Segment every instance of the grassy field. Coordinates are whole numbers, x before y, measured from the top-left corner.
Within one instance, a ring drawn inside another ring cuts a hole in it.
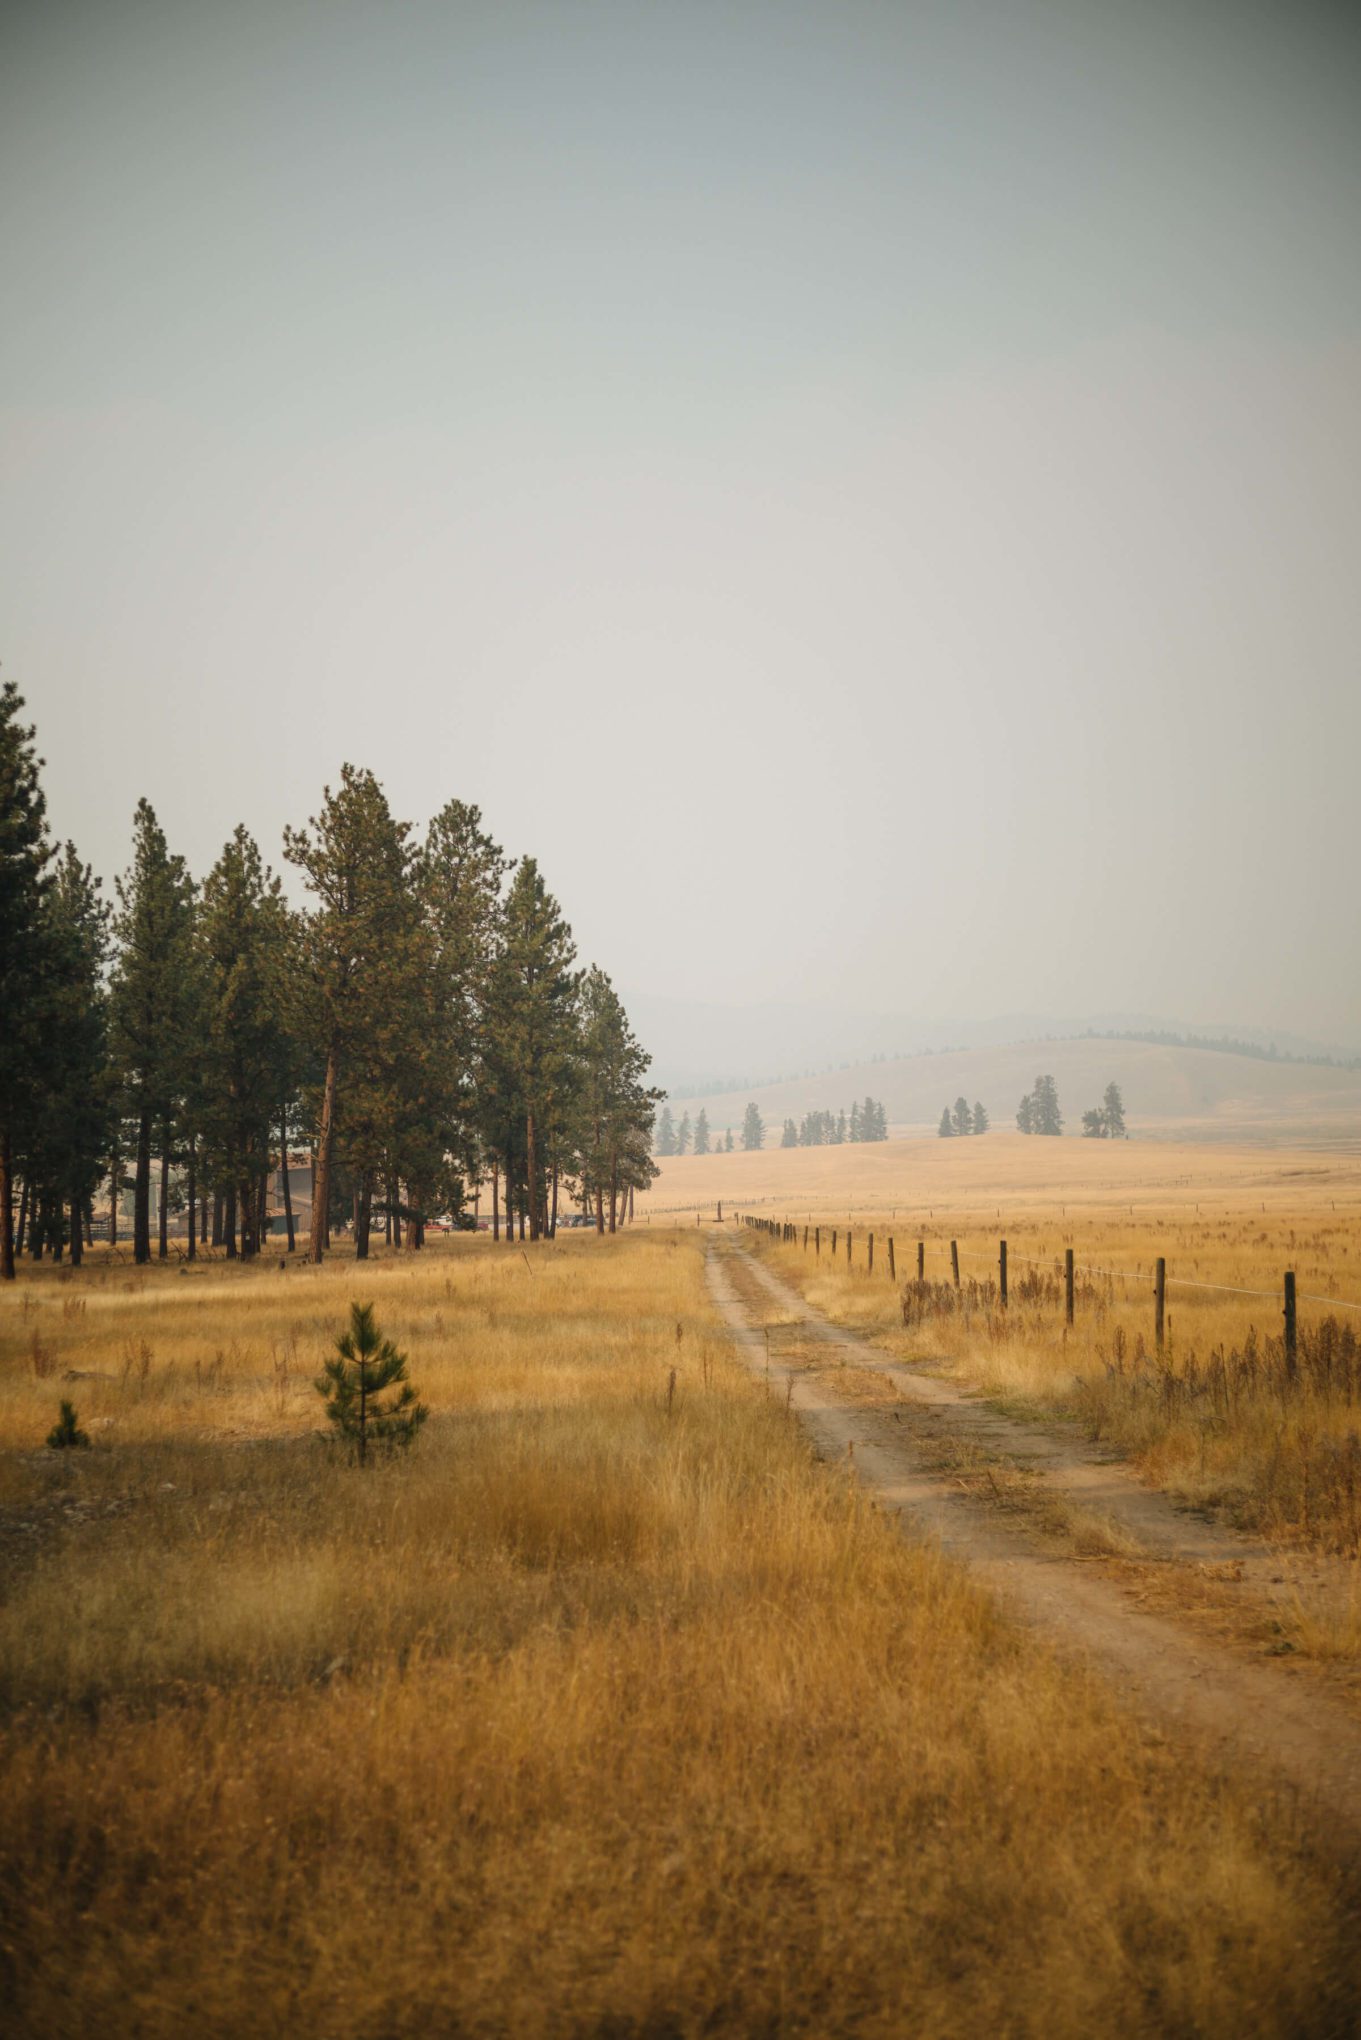
[[[1150,1477],[1192,1503],[1212,1505],[1243,1525],[1354,1557],[1361,1547],[1361,1312],[1361,1235],[1361,1159],[1300,1151],[1045,1140],[993,1133],[980,1140],[925,1141],[708,1158],[669,1164],[650,1201],[658,1207],[682,1195],[796,1223],[799,1244],[771,1249],[815,1305],[837,1319],[1004,1397],[1072,1417],[1137,1460]],[[1300,1350],[1293,1368],[1282,1348],[1282,1279],[1288,1268],[1298,1277]],[[1160,1256],[1168,1265],[1166,1344],[1155,1348],[1154,1266]],[[1065,1325],[1062,1259],[1071,1246],[1078,1274],[1074,1325]],[[997,1293],[999,1238],[1007,1239],[1010,1299],[1004,1313]],[[893,1238],[899,1282],[888,1280],[888,1239]],[[918,1241],[924,1243],[924,1285],[915,1288]],[[960,1285],[953,1283],[950,1241],[959,1245]]]
[[[368,1265],[173,1270],[30,1271],[0,1303],[0,1690],[2,1981],[12,2029],[31,2034],[390,2034],[415,2030],[485,2034],[1340,2032],[1359,2002],[1349,1891],[1286,1807],[1225,1783],[1127,1717],[1107,1691],[1007,1625],[957,1568],[902,1539],[836,1471],[823,1468],[716,1331],[702,1280],[702,1233],[650,1226],[613,1241],[576,1237],[529,1253],[465,1239]],[[311,1383],[353,1297],[373,1298],[433,1415],[409,1459],[361,1471],[332,1457]],[[93,1449],[60,1455],[42,1447],[60,1393],[75,1397]]]

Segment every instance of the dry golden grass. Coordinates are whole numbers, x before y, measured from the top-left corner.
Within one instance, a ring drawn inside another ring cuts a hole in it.
[[[732,1358],[705,1301],[699,1236],[652,1228],[609,1243],[572,1239],[530,1255],[466,1240],[374,1266],[32,1276],[0,1302],[5,1603],[0,1615],[2,1981],[13,2029],[31,2033],[490,2034],[1328,2032],[1344,2028],[1359,2001],[1346,1892],[1285,1810],[1227,1786],[1132,1723],[1104,1690],[1007,1626],[957,1568],[901,1539],[848,1484],[813,1462],[799,1432]],[[312,1374],[356,1294],[405,1348],[433,1417],[410,1459],[363,1472],[336,1462],[320,1440]],[[59,1393],[73,1394],[96,1443],[79,1456],[41,1450]]]
[[[1361,1263],[1361,1162],[1304,1153],[1042,1140],[994,1134],[981,1141],[932,1141],[810,1151],[815,1170],[804,1196],[778,1178],[804,1151],[741,1158],[770,1164],[760,1201],[740,1208],[797,1223],[798,1246],[773,1248],[783,1269],[827,1315],[1002,1396],[1077,1418],[1187,1502],[1217,1507],[1241,1524],[1355,1556],[1361,1537],[1361,1374],[1347,1340],[1360,1337]],[[1303,1352],[1299,1380],[1287,1385],[1272,1343],[1280,1341],[1282,1275],[1296,1271]],[[1160,1359],[1154,1347],[1153,1271],[1158,1256],[1167,1260],[1167,1343]],[[1061,1292],[1064,1248],[1073,1247],[1080,1283],[1074,1328],[1065,1327]],[[917,1240],[924,1241],[927,1288],[903,1323],[901,1285],[916,1278]],[[995,1302],[999,1237],[1008,1239],[1010,1303],[1004,1316]],[[802,1250],[803,1226],[822,1229],[822,1256]],[[963,1291],[952,1289],[950,1240],[959,1242]],[[1331,1349],[1318,1349],[1319,1330],[1331,1315],[1340,1335]],[[888,1281],[887,1240],[894,1238],[899,1284]],[[869,1233],[877,1240],[874,1275],[867,1268]],[[737,1157],[691,1166],[712,1171]]]

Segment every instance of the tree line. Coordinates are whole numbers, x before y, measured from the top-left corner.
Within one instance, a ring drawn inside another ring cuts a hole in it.
[[[606,973],[578,967],[571,932],[533,857],[506,858],[474,807],[451,799],[419,839],[370,772],[348,765],[305,826],[284,830],[284,857],[300,873],[309,904],[295,912],[250,834],[239,826],[202,882],[171,849],[149,801],[136,806],[131,861],[108,902],[89,864],[50,837],[34,735],[13,682],[0,689],[0,1226],[0,1276],[13,1278],[16,1247],[79,1259],[94,1230],[96,1194],[108,1186],[108,1238],[117,1241],[119,1194],[132,1181],[134,1260],[151,1260],[151,1181],[159,1175],[157,1252],[165,1258],[172,1194],[183,1200],[190,1258],[209,1237],[232,1256],[258,1253],[267,1225],[269,1179],[279,1161],[289,1249],[296,1243],[287,1164],[291,1144],[304,1142],[314,1169],[310,1258],[320,1262],[338,1225],[351,1223],[362,1259],[377,1221],[397,1243],[420,1246],[430,1216],[462,1212],[471,1188],[490,1182],[494,1219],[535,1240],[556,1230],[560,1195],[579,1199],[601,1230],[615,1230],[622,1203],[656,1176],[648,1145],[657,1093],[645,1084],[648,1062]]]
[[[882,1103],[867,1095],[863,1101],[853,1102],[849,1117],[843,1108],[835,1114],[828,1110],[810,1111],[799,1123],[788,1117],[783,1124],[781,1146],[787,1148],[883,1141],[888,1139],[886,1111]]]
[[[983,1104],[977,1101],[971,1109],[966,1098],[961,1095],[957,1099],[953,1108],[946,1106],[943,1110],[938,1129],[939,1138],[962,1137],[986,1133],[990,1125],[990,1118]]]
[[[711,1135],[706,1109],[701,1108],[692,1127],[688,1110],[684,1111],[679,1125],[675,1123],[669,1105],[664,1103],[656,1119],[653,1131],[652,1149],[656,1156],[665,1158],[687,1154],[704,1155],[714,1152],[734,1152],[734,1142],[731,1128],[726,1129],[724,1136]]]

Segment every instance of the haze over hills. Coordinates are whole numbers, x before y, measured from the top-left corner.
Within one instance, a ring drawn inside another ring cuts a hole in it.
[[[836,1006],[767,1001],[741,1006],[664,998],[626,988],[624,999],[636,1029],[653,1058],[653,1079],[677,1100],[700,1099],[825,1071],[837,1082],[857,1064],[961,1050],[1069,1040],[1087,1033],[1165,1033],[1211,1042],[1226,1038],[1293,1056],[1347,1059],[1361,1055],[1361,1028],[1343,1040],[1233,1022],[1199,1021],[1125,1010],[1082,1015],[1029,1012],[1004,1013],[982,1021],[946,1016],[859,1012]]]
[[[884,1104],[892,1132],[934,1131],[943,1107],[961,1095],[984,1104],[995,1128],[1014,1128],[1015,1109],[1040,1072],[1053,1074],[1069,1134],[1080,1134],[1082,1111],[1099,1103],[1105,1087],[1112,1079],[1122,1087],[1131,1136],[1361,1145],[1361,1069],[1268,1060],[1212,1048],[1172,1046],[1135,1041],[1082,1038],[1001,1044],[876,1060],[762,1085],[718,1089],[683,1101],[693,1118],[703,1106],[713,1129],[739,1134],[746,1103],[754,1097],[767,1125],[767,1144],[778,1141],[782,1120],[826,1107],[835,1110],[868,1093]]]

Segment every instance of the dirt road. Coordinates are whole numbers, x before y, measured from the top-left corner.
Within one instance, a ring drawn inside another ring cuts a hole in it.
[[[1169,1615],[1139,1607],[1137,1588],[1045,1538],[1026,1514],[982,1500],[942,1458],[940,1444],[1028,1467],[1048,1490],[1109,1522],[1130,1555],[1162,1569],[1213,1570],[1265,1593],[1280,1576],[1280,1559],[1267,1548],[1179,1511],[1165,1497],[1079,1443],[1004,1416],[963,1390],[890,1361],[870,1343],[831,1325],[765,1264],[720,1234],[709,1245],[708,1278],[716,1304],[747,1361],[800,1416],[825,1458],[853,1458],[856,1475],[911,1532],[936,1538],[1002,1598],[1014,1614],[1100,1668],[1131,1701],[1163,1724],[1208,1741],[1223,1761],[1252,1764],[1299,1794],[1361,1847],[1361,1722],[1301,1666],[1252,1656]]]

